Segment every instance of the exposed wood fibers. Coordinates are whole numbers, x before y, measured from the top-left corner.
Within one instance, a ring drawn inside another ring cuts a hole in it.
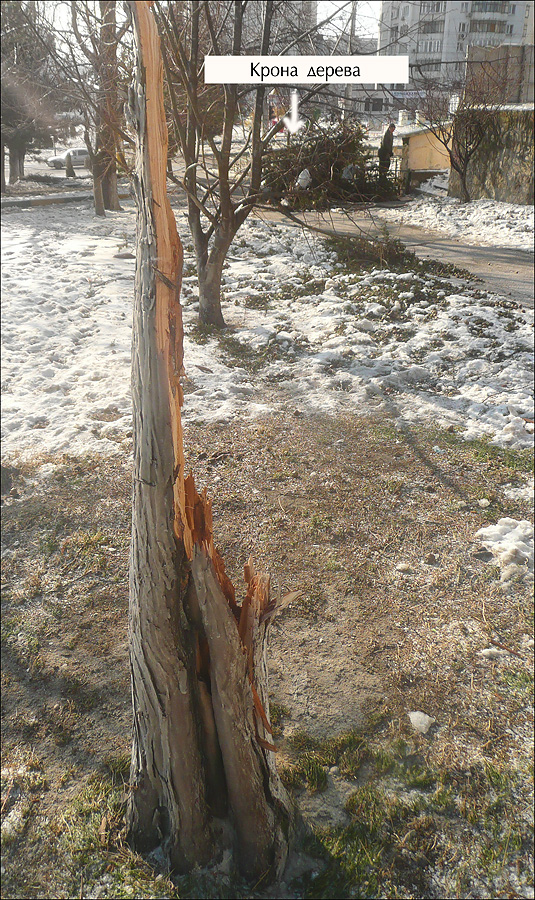
[[[185,478],[185,461],[181,415],[183,395],[180,379],[185,373],[183,362],[183,324],[180,297],[183,251],[167,192],[166,177],[167,151],[167,134],[163,95],[160,91],[146,104],[148,153],[152,191],[152,204],[157,254],[156,303],[156,336],[158,351],[164,362],[167,378],[175,466],[174,497],[174,527],[176,540],[183,543],[188,559],[192,559],[195,546],[199,547],[211,561],[218,582],[237,623],[240,639],[248,659],[248,669],[255,709],[266,730],[272,734],[268,719],[254,685],[253,648],[255,630],[259,623],[285,605],[286,597],[278,604],[269,601],[270,576],[255,574],[251,559],[245,568],[246,596],[241,608],[237,603],[234,586],[226,574],[223,560],[213,542],[212,503],[204,489],[199,495],[192,472]],[[149,4],[137,3],[136,7],[141,47],[146,70],[156,71],[158,81],[163,80],[163,66],[156,30],[149,25]],[[197,649],[199,675],[207,677],[208,651],[201,639]]]

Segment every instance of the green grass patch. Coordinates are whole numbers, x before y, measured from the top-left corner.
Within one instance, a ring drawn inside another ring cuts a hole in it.
[[[356,731],[323,741],[314,738],[299,730],[288,739],[288,747],[293,758],[291,763],[282,769],[283,781],[291,788],[296,788],[305,784],[311,792],[323,790],[327,787],[327,769],[337,766],[341,775],[346,778],[357,779],[360,768],[371,757],[365,741]]]
[[[308,873],[297,887],[306,898],[392,897],[431,896],[436,867],[443,868],[461,845],[470,869],[470,884],[475,879],[486,885],[492,896],[492,878],[502,878],[507,867],[526,868],[530,829],[514,812],[520,775],[515,769],[488,761],[465,769],[431,769],[400,739],[371,748],[360,734],[353,733],[322,741],[298,731],[289,742],[294,755],[292,788],[302,788],[312,762],[317,766],[339,765],[340,775],[362,780],[345,804],[348,824],[313,830],[307,840],[306,851],[318,861],[315,872]],[[457,882],[462,873],[455,868],[448,877],[451,896],[464,896]],[[343,758],[354,758],[348,772],[343,769]]]
[[[283,723],[284,719],[290,718],[290,710],[285,705],[272,700],[270,700],[270,722],[273,729],[274,736],[280,736],[282,733]]]
[[[519,668],[517,669],[510,669],[500,673],[499,678],[500,686],[506,687],[515,697],[526,702],[533,702],[534,694],[534,678],[533,673]]]
[[[456,449],[462,452],[464,456],[472,457],[473,461],[489,463],[494,467],[507,469],[524,474],[532,474],[534,466],[532,450],[517,450],[498,447],[490,443],[490,438],[484,436],[477,439],[464,440],[461,436],[454,432],[450,432],[442,429],[436,430],[429,430],[430,439],[442,447]]]

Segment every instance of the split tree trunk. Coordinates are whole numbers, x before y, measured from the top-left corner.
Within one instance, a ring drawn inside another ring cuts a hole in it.
[[[291,819],[290,803],[276,772],[269,720],[266,653],[267,628],[278,606],[269,599],[269,578],[253,574],[251,565],[246,566],[247,595],[240,608],[212,538],[211,503],[197,492],[191,475],[186,479],[181,426],[182,322],[179,298],[183,252],[166,192],[166,132],[162,83],[162,63],[156,27],[147,2],[129,2],[137,41],[137,80],[131,103],[138,141],[134,186],[138,210],[132,382],[134,417],[134,469],[129,631],[134,721],[130,795],[127,817],[129,839],[134,847],[145,852],[160,843],[173,868],[182,872],[208,863],[231,845],[240,872],[252,879],[280,874],[286,860]]]

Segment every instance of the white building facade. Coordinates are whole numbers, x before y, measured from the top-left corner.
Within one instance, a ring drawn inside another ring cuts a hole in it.
[[[529,35],[533,30],[533,2],[483,2],[476,0],[465,2],[450,2],[446,0],[432,0],[425,2],[400,2],[383,0],[381,12],[378,46],[378,53],[408,55],[413,79],[421,75],[431,79],[442,80],[445,84],[462,78],[468,46],[497,46],[501,44],[520,44],[529,41]]]

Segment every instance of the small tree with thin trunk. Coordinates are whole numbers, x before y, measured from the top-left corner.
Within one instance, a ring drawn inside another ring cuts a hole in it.
[[[117,186],[117,161],[118,143],[122,122],[122,115],[119,92],[118,44],[120,37],[116,20],[116,0],[99,0],[98,18],[86,2],[75,2],[71,3],[71,17],[72,31],[78,46],[90,67],[93,82],[92,103],[84,107],[86,119],[85,140],[90,157],[93,180],[95,211],[97,215],[104,216],[106,210],[120,210]]]
[[[122,106],[126,96],[126,86],[131,69],[124,67],[120,52],[121,42],[127,31],[127,22],[117,22],[117,5],[115,0],[70,0],[70,28],[66,29],[54,20],[54,9],[63,5],[52,1],[41,11],[35,22],[26,14],[27,27],[37,42],[49,41],[57,79],[72,108],[79,110],[84,126],[84,136],[89,155],[92,174],[95,211],[98,216],[105,216],[105,209],[116,210],[120,209],[117,187],[117,159],[122,143],[133,143],[124,126]]]
[[[422,64],[416,67],[417,74],[413,71],[413,79],[420,96],[412,102],[414,109],[419,111],[425,124],[448,153],[451,167],[459,177],[462,201],[467,202],[471,200],[467,179],[469,167],[484,139],[494,127],[500,94],[496,74],[488,63],[482,61],[473,67],[468,83],[464,78],[451,79],[449,83],[431,76]]]
[[[192,475],[186,477],[181,425],[182,325],[180,298],[182,250],[166,191],[167,137],[162,90],[162,62],[157,29],[148,2],[129,2],[137,43],[137,73],[130,99],[130,115],[137,134],[137,162],[133,181],[137,206],[137,246],[132,373],[134,432],[133,518],[131,561],[129,632],[134,720],[130,796],[127,817],[129,840],[137,850],[147,851],[160,844],[174,870],[183,871],[205,865],[226,849],[231,849],[240,872],[252,880],[277,875],[285,864],[291,827],[291,806],[276,771],[269,716],[266,652],[267,628],[279,605],[269,598],[269,577],[255,574],[250,560],[244,572],[248,591],[240,607],[213,540],[211,506],[205,492],[199,496]]]
[[[262,164],[273,138],[283,127],[283,121],[272,127],[267,126],[267,97],[272,85],[224,85],[211,102],[207,100],[207,88],[204,84],[204,58],[207,53],[218,55],[313,53],[321,26],[340,13],[339,9],[318,24],[299,19],[297,5],[271,1],[251,4],[236,0],[177,2],[155,1],[154,8],[162,42],[170,128],[174,143],[182,149],[184,174],[170,176],[186,193],[188,205],[188,222],[194,245],[199,285],[199,317],[201,324],[223,328],[225,324],[221,306],[221,279],[226,256],[234,237],[262,196]],[[214,138],[212,123],[216,103],[220,106],[222,122],[221,139]],[[302,93],[303,104],[326,86],[319,86]]]

